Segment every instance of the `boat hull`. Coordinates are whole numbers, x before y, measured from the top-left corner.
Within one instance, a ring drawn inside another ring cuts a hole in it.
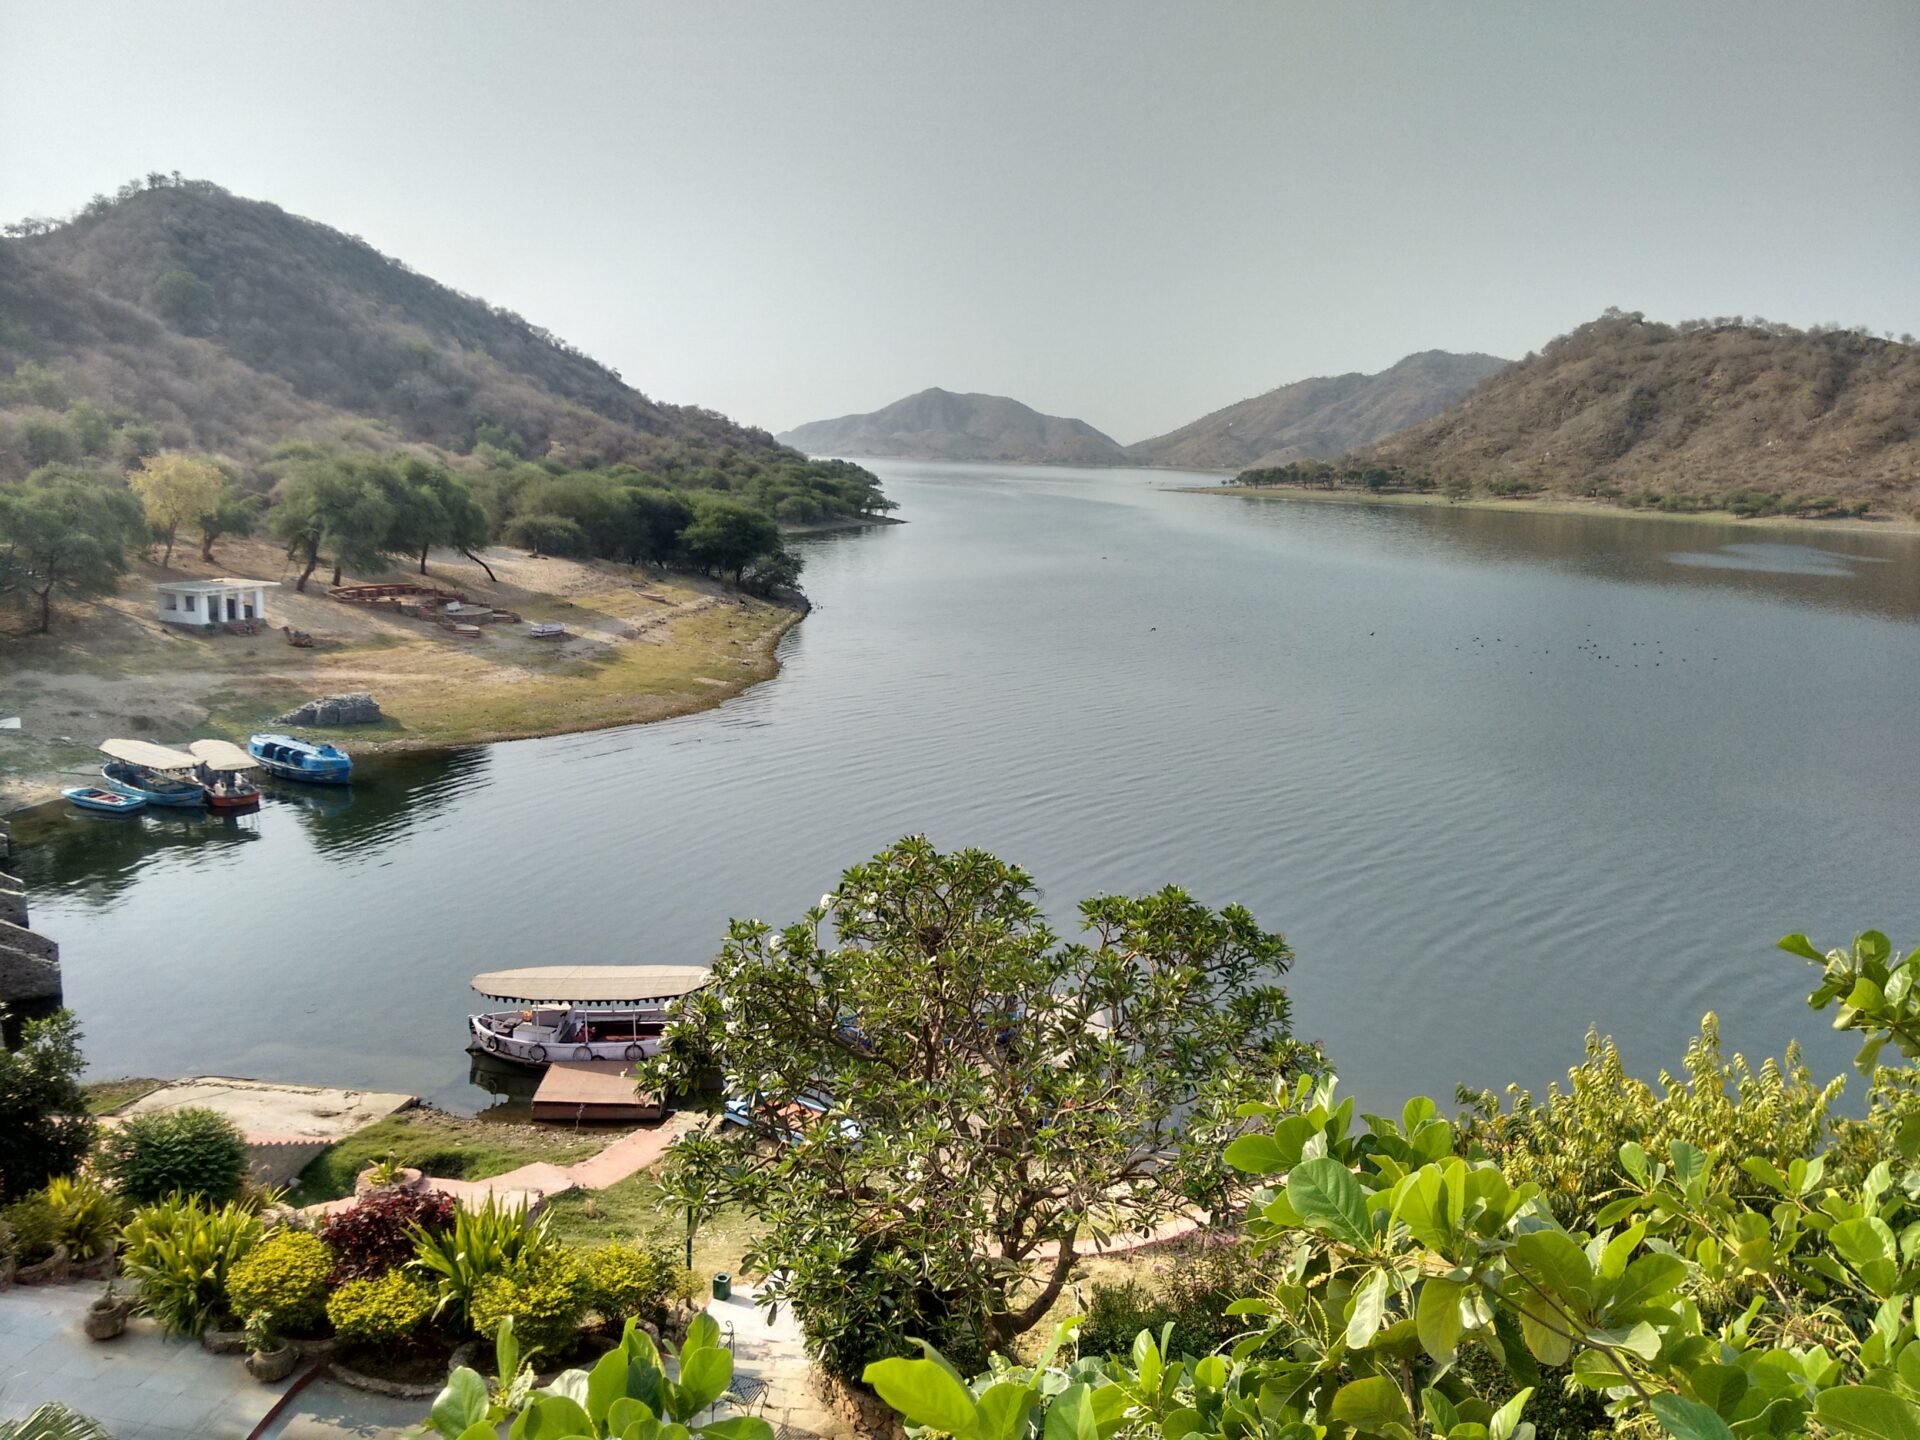
[[[352,772],[351,757],[329,745],[317,745],[287,736],[258,734],[250,737],[247,750],[263,769],[276,778],[310,784],[345,785],[350,783]]]
[[[186,782],[165,782],[140,777],[121,762],[112,762],[101,769],[106,788],[142,801],[149,806],[176,808],[204,808],[206,801],[206,793],[196,785]]]
[[[643,1022],[634,1034],[612,1039],[563,1039],[557,1036],[516,1036],[513,1031],[520,1027],[521,1011],[469,1016],[469,1051],[519,1066],[539,1068],[558,1061],[607,1061],[634,1062],[658,1055],[662,1041],[659,1022]]]
[[[210,809],[224,813],[237,813],[257,809],[261,802],[260,791],[250,786],[243,791],[229,792],[207,791],[206,802]]]
[[[93,813],[117,815],[137,814],[145,808],[147,802],[142,798],[104,787],[72,787],[62,790],[63,797],[76,808]]]

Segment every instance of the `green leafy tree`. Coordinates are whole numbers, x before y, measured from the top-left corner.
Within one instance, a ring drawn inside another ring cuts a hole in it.
[[[151,293],[154,308],[182,331],[189,334],[202,334],[213,311],[216,297],[213,287],[188,270],[174,269],[160,274],[153,283]]]
[[[80,1050],[81,1030],[72,1012],[62,1010],[47,1018],[23,1021],[20,1044],[15,1050],[0,1049],[0,1201],[16,1200],[46,1185],[51,1178],[73,1174],[91,1149],[96,1128],[88,1113],[79,1079],[85,1065]]]
[[[730,572],[738,584],[746,568],[761,557],[776,554],[783,548],[777,524],[767,515],[745,505],[726,500],[702,499],[696,506],[693,520],[680,535],[680,543],[691,561],[705,573]]]
[[[332,584],[339,584],[346,568],[364,572],[383,569],[391,556],[394,512],[390,489],[393,479],[383,463],[371,457],[314,455],[298,458],[276,488],[268,525],[275,538],[288,546],[288,554],[305,562],[295,590],[303,592],[323,553],[333,560]]]
[[[258,525],[266,505],[265,497],[244,491],[230,482],[225,482],[212,508],[196,518],[201,540],[200,556],[203,562],[212,563],[214,558],[213,548],[217,541],[226,536],[243,537],[252,534]]]
[[[51,627],[52,599],[56,593],[79,597],[113,592],[127,567],[126,551],[144,533],[145,521],[140,504],[126,488],[87,472],[64,466],[49,466],[31,474],[23,484],[0,488],[0,595],[29,600],[37,610],[37,631],[47,633]]]
[[[388,473],[388,487],[393,513],[390,545],[394,552],[417,556],[419,574],[426,574],[429,553],[434,546],[452,547],[481,565],[492,579],[493,573],[473,550],[487,541],[490,526],[486,513],[465,484],[443,467],[412,458]]]
[[[145,458],[128,475],[128,483],[142,501],[150,527],[164,540],[163,568],[169,565],[178,530],[184,525],[193,525],[219,506],[227,482],[217,467],[172,450]]]
[[[977,849],[944,854],[916,836],[849,870],[820,906],[780,931],[752,920],[733,923],[709,984],[680,1002],[653,1084],[684,1086],[714,1062],[747,1107],[749,1137],[689,1136],[671,1151],[671,1186],[690,1202],[740,1202],[768,1227],[752,1261],[792,1303],[820,1363],[843,1376],[922,1333],[955,1345],[1001,1345],[1036,1324],[1058,1298],[1088,1235],[1149,1225],[1216,1193],[1217,1154],[1189,1139],[1188,1124],[1303,1061],[1278,979],[1292,959],[1286,944],[1237,906],[1215,913],[1174,887],[1142,898],[1096,897],[1079,907],[1086,939],[1063,942],[1040,916],[1030,876]]]

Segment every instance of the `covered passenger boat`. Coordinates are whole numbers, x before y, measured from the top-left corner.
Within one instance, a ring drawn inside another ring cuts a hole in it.
[[[636,1061],[658,1053],[670,1004],[708,981],[709,971],[699,966],[608,966],[538,966],[475,975],[471,986],[487,998],[508,1003],[512,1008],[469,1016],[470,1049],[518,1064],[540,1066],[560,1061]]]
[[[260,766],[245,750],[229,741],[209,738],[192,742],[187,748],[196,761],[195,779],[205,791],[207,805],[216,811],[235,812],[257,808],[261,800],[260,792],[246,774]]]
[[[250,755],[270,774],[278,778],[314,783],[345,784],[351,781],[352,763],[349,755],[328,743],[313,743],[283,734],[252,734],[247,748]]]
[[[148,805],[181,808],[201,808],[206,804],[206,793],[192,777],[197,761],[192,754],[147,742],[123,739],[107,739],[98,747],[109,759],[100,769],[107,789],[142,800]]]

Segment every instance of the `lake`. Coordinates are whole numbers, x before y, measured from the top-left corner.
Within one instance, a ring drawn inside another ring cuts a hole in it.
[[[1803,1036],[1817,1071],[1837,1074],[1852,1052],[1802,1005],[1814,971],[1770,947],[1795,928],[1833,945],[1870,926],[1920,945],[1920,547],[1901,537],[1438,507],[1369,506],[1178,493],[1211,476],[875,462],[906,523],[802,540],[816,612],[782,642],[783,674],[717,710],[656,725],[368,763],[350,795],[282,790],[256,816],[232,822],[75,817],[23,828],[35,925],[62,943],[67,987],[96,1074],[216,1073],[406,1090],[461,1109],[485,1105],[462,1049],[473,973],[514,964],[705,961],[734,915],[792,920],[850,864],[908,832],[990,849],[1032,871],[1058,924],[1089,894],[1180,884],[1211,904],[1241,902],[1293,944],[1296,1029],[1327,1044],[1348,1089],[1374,1108],[1457,1084],[1543,1086],[1577,1059],[1589,1025],[1614,1034],[1639,1073],[1676,1065],[1703,1012],[1721,1013],[1727,1045],[1757,1058]]]

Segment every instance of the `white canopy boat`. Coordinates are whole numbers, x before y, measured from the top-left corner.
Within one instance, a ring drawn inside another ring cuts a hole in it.
[[[707,982],[709,971],[699,966],[548,966],[488,972],[473,977],[472,988],[487,998],[509,1003],[517,1008],[469,1015],[470,1049],[519,1064],[539,1066],[558,1061],[636,1061],[658,1053],[671,1003]]]

